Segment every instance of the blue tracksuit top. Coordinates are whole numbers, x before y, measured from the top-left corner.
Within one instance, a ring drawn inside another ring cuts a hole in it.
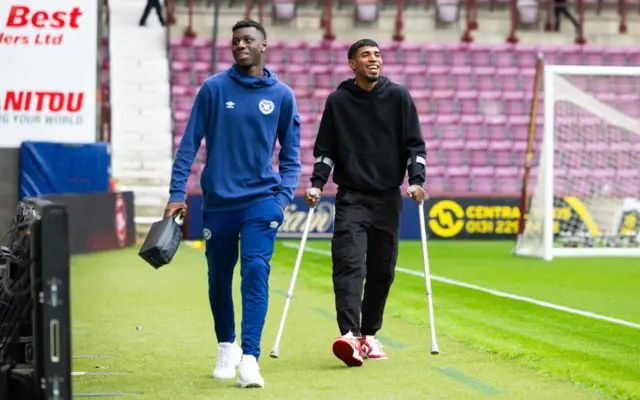
[[[204,137],[206,145],[206,162],[201,177],[201,186],[203,194],[203,210],[212,212],[237,210],[273,195],[285,209],[292,199],[297,185],[301,168],[299,151],[300,141],[300,120],[294,95],[287,85],[279,81],[275,74],[265,67],[263,78],[247,75],[234,64],[231,68],[208,78],[200,89],[195,99],[188,122],[173,164],[169,201],[185,202],[187,180],[191,172],[192,163]],[[279,173],[272,168],[272,162],[276,140],[280,142]]]

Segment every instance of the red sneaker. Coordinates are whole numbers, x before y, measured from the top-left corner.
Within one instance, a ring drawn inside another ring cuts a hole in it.
[[[362,339],[362,343],[361,345],[363,357],[368,359],[375,360],[382,360],[388,358],[387,354],[382,350],[383,346],[374,336],[364,336]]]
[[[349,332],[343,336],[338,337],[333,344],[333,351],[334,355],[345,363],[348,367],[358,366],[362,366],[363,362],[361,342],[360,338],[353,337],[353,333]]]

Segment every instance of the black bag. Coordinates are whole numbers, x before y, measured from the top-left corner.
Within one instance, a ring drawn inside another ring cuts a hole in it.
[[[182,232],[181,227],[183,220],[182,215],[175,217],[166,217],[152,225],[139,252],[139,256],[152,266],[157,269],[171,262],[178,249],[182,239]]]

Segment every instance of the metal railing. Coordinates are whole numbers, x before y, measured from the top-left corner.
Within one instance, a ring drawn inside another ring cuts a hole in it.
[[[483,22],[478,20],[478,11],[485,8],[493,12],[503,12],[498,5],[507,6],[509,27],[505,39],[508,43],[515,43],[519,41],[517,34],[520,22],[519,13],[524,6],[518,4],[518,0],[512,0],[498,4],[496,0],[453,0],[464,12],[463,31],[460,37],[461,42],[474,42],[472,32],[477,29]],[[589,8],[595,8],[599,19],[600,12],[605,6],[604,0],[599,0],[587,3],[586,0],[576,0],[574,2],[567,4],[567,8],[575,13],[578,24],[575,42],[581,44],[586,43],[585,34],[585,22],[588,18],[584,12]],[[332,40],[336,38],[333,26],[334,10],[338,3],[333,0],[319,0],[317,6],[320,10],[320,19],[319,24],[323,31],[323,40]],[[555,0],[539,0],[537,4],[532,6],[538,18],[544,19],[543,32],[550,32],[554,30],[555,12],[556,7]],[[394,31],[391,38],[395,41],[400,41],[404,40],[403,30],[406,25],[404,11],[407,6],[406,1],[400,0],[387,0],[387,6],[394,4],[396,11]],[[265,7],[272,3],[262,0],[246,0],[244,4],[245,8],[244,16],[263,22],[265,18]],[[211,6],[212,0],[180,0],[186,8],[187,18],[187,25],[184,31],[184,37],[195,37],[196,33],[193,28],[194,5],[196,1],[204,2]],[[628,0],[619,0],[616,6],[619,19],[618,33],[623,34],[627,33],[627,14],[629,6]],[[174,0],[166,0],[168,20],[171,21],[175,11]],[[436,4],[436,0],[426,0],[426,9],[432,9],[431,5]],[[637,6],[634,1],[634,5],[640,12],[640,2]]]

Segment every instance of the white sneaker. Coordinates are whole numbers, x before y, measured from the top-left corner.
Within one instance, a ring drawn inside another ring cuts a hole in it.
[[[240,363],[242,356],[242,350],[235,341],[234,343],[218,343],[218,355],[215,368],[213,374],[213,379],[233,379],[236,375],[236,368]]]
[[[243,388],[260,388],[264,387],[264,380],[260,373],[260,368],[255,357],[251,355],[243,355],[241,362],[238,369],[238,375],[237,386]]]

